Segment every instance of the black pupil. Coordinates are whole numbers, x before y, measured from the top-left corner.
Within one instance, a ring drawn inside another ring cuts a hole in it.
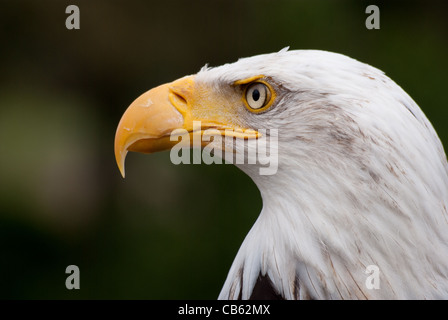
[[[260,93],[258,89],[255,89],[252,94],[252,97],[254,101],[258,101],[260,97]]]

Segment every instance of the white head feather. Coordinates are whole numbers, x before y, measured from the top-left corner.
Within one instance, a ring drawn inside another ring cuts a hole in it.
[[[239,250],[220,295],[220,299],[250,298],[258,276],[268,276],[275,291],[285,299],[306,298],[329,299],[371,298],[390,299],[448,298],[448,167],[443,147],[432,126],[415,102],[396,84],[379,70],[342,55],[320,51],[283,51],[242,59],[235,63],[215,68],[204,68],[196,75],[196,81],[213,82],[218,87],[222,84],[262,74],[272,79],[282,88],[274,108],[262,114],[242,115],[244,121],[257,129],[279,129],[278,145],[279,163],[276,175],[261,176],[256,165],[239,165],[257,184],[263,199],[263,210]],[[380,289],[366,288],[366,268],[369,264],[378,266],[380,273]]]

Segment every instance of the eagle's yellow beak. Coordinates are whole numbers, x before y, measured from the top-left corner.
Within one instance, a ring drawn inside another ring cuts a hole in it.
[[[194,76],[188,76],[167,84],[162,85],[146,92],[136,99],[128,108],[120,120],[115,137],[115,155],[118,166],[123,177],[125,176],[124,165],[128,151],[151,153],[168,149],[178,143],[176,139],[170,140],[171,133],[177,129],[185,129],[190,135],[193,131],[193,121],[201,121],[201,135],[205,129],[217,129],[224,135],[230,135],[234,137],[248,139],[257,138],[261,135],[257,131],[243,129],[234,121],[235,109],[241,105],[240,97],[235,95],[226,95],[214,92],[212,88],[202,85],[197,85],[194,80]]]

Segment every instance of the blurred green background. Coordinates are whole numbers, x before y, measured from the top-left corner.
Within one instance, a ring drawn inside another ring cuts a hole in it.
[[[238,249],[262,207],[260,195],[253,182],[233,165],[172,165],[167,152],[152,155],[130,154],[127,160],[127,178],[122,180],[115,163],[113,148],[115,129],[124,110],[138,95],[155,86],[198,71],[206,63],[215,66],[247,56],[277,51],[286,46],[296,49],[321,49],[342,53],[382,69],[414,98],[433,124],[446,147],[448,142],[448,106],[446,102],[448,65],[448,7],[444,2],[378,1],[158,1],[130,0],[124,1],[0,0],[0,299],[216,299]],[[365,7],[376,3],[381,11],[381,30],[367,30]],[[76,264],[81,271],[81,290],[65,289],[66,266]],[[74,3],[80,8],[81,30],[67,30],[65,8]]]

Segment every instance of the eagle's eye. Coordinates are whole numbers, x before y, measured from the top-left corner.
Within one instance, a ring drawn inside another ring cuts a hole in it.
[[[272,96],[271,90],[265,83],[261,82],[253,82],[246,87],[244,98],[245,98],[246,105],[250,111],[255,112],[260,112],[265,110],[270,104]]]

